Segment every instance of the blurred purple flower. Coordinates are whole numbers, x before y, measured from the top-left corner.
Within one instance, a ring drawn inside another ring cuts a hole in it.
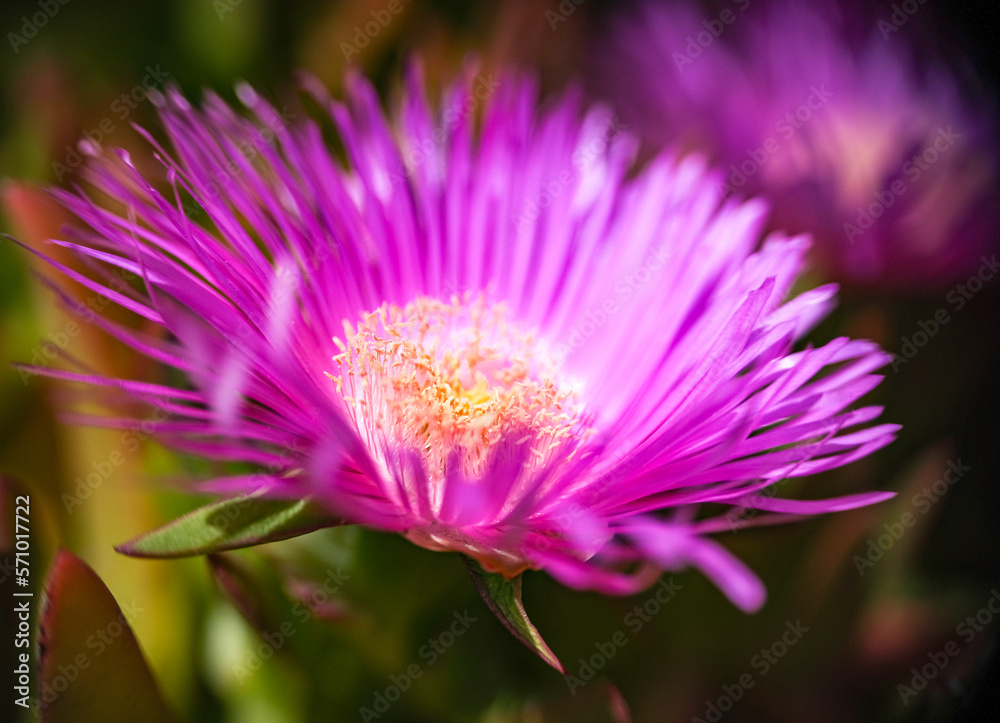
[[[705,15],[694,2],[660,3],[649,0],[621,15],[610,36],[611,53],[596,54],[598,85],[620,106],[625,120],[656,144],[700,149],[725,169],[725,190],[742,194],[765,194],[774,207],[773,227],[814,234],[819,258],[828,275],[854,284],[905,287],[942,286],[976,270],[982,255],[996,251],[998,226],[996,119],[993,107],[971,81],[964,96],[957,77],[932,60],[917,61],[903,31],[868,18],[840,16],[836,3],[750,3],[736,0],[714,15]]]
[[[725,513],[749,508],[766,512],[754,525],[870,504],[891,496],[877,491],[822,501],[791,501],[762,494],[773,482],[841,466],[889,443],[896,425],[866,426],[881,408],[848,408],[882,379],[871,373],[890,358],[869,342],[839,338],[819,348],[792,351],[793,342],[832,307],[835,289],[828,285],[786,299],[802,265],[807,239],[772,236],[757,251],[764,206],[722,200],[721,181],[696,158],[657,157],[638,171],[633,138],[619,132],[607,108],[584,112],[575,92],[538,111],[534,82],[512,78],[486,85],[463,81],[447,92],[438,113],[427,105],[419,71],[408,74],[399,108],[386,119],[372,86],[352,75],[343,105],[308,84],[336,128],[344,158],[333,152],[317,122],[284,123],[281,114],[244,86],[238,92],[254,118],[243,118],[212,94],[199,111],[172,90],[162,102],[162,119],[177,158],[152,140],[175,192],[164,196],[120,153],[95,152],[87,177],[118,209],[101,208],[83,192],[54,192],[87,227],[52,243],[74,250],[92,271],[84,276],[46,256],[55,268],[148,321],[163,334],[138,333],[99,316],[94,322],[140,353],[183,373],[188,381],[174,384],[102,378],[89,373],[25,367],[52,376],[117,390],[170,414],[156,429],[166,443],[210,458],[250,462],[269,472],[215,479],[204,487],[227,494],[260,489],[285,497],[315,496],[351,521],[398,533],[429,549],[458,551],[505,575],[542,568],[569,586],[625,595],[649,586],[663,570],[695,565],[746,611],[762,605],[764,590],[756,576],[707,535],[730,527]],[[205,214],[199,223],[185,214],[187,194]],[[119,417],[102,423],[127,427],[139,421]],[[270,127],[274,142],[253,142]],[[122,271],[139,282],[120,284]]]

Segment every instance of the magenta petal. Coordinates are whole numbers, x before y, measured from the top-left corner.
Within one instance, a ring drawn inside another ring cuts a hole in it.
[[[695,566],[711,579],[735,605],[748,612],[756,611],[763,604],[766,594],[761,581],[741,562],[717,543],[695,534],[689,527],[651,521],[630,523],[625,528],[647,554],[665,569],[677,569],[688,564]]]
[[[720,545],[706,538],[692,538],[692,546],[688,553],[690,561],[710,578],[736,606],[747,612],[754,612],[762,606],[766,597],[766,591],[760,580],[752,571]]]
[[[821,500],[797,500],[783,499],[758,495],[751,496],[741,500],[745,506],[767,511],[797,515],[810,515],[844,511],[879,503],[895,497],[896,492],[869,492]]]
[[[704,519],[701,504],[765,510],[754,525],[877,503],[891,493],[868,492],[822,501],[779,500],[766,493],[776,482],[845,465],[890,443],[899,427],[875,422],[882,410],[863,402],[889,357],[870,342],[839,338],[815,347],[798,343],[834,303],[833,285],[796,293],[811,242],[805,236],[761,236],[768,212],[764,201],[724,198],[724,178],[701,157],[665,151],[648,158],[611,107],[586,108],[580,88],[540,105],[536,79],[483,73],[471,62],[438,102],[431,102],[418,64],[409,67],[394,109],[386,113],[374,87],[356,73],[347,77],[345,98],[335,100],[312,79],[303,80],[326,118],[288,117],[244,84],[236,89],[245,110],[236,111],[212,93],[196,108],[172,88],[162,100],[161,117],[168,144],[143,130],[167,182],[147,180],[124,152],[96,150],[85,175],[95,190],[57,190],[52,193],[79,221],[56,244],[79,260],[73,268],[36,250],[56,271],[140,317],[141,329],[99,318],[94,325],[162,367],[147,381],[106,378],[64,353],[53,367],[17,365],[20,370],[89,386],[103,402],[124,407],[101,419],[78,415],[78,421],[123,429],[148,429],[167,445],[208,459],[249,463],[253,471],[195,484],[195,490],[317,500],[334,516],[401,535],[430,549],[458,551],[507,579],[540,568],[571,587],[622,595],[643,590],[665,570],[696,566],[744,611],[763,603],[763,587],[751,571],[705,534],[723,529],[719,518]],[[63,303],[85,321],[93,311],[50,284]],[[694,67],[687,93],[710,80]],[[755,100],[743,95],[725,100],[738,106]]]

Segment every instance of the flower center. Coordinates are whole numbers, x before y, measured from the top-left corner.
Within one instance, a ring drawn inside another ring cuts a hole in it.
[[[582,408],[575,393],[556,384],[558,364],[533,334],[523,332],[507,322],[505,306],[488,304],[484,297],[467,295],[446,301],[421,296],[402,307],[386,304],[365,316],[355,329],[345,322],[345,340],[335,339],[342,353],[334,358],[339,373],[332,377],[369,448],[386,463],[386,451],[402,449],[419,453],[431,487],[430,503],[435,512],[440,509],[440,487],[447,474],[457,472],[470,481],[482,477],[498,444],[524,446],[526,463],[540,466],[572,454],[588,431],[582,420]]]

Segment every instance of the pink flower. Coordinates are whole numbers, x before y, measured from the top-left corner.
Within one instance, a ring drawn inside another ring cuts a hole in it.
[[[610,51],[596,54],[601,85],[621,108],[625,119],[656,144],[692,147],[703,151],[724,168],[726,193],[766,195],[774,206],[773,227],[814,234],[817,255],[829,276],[857,284],[903,287],[943,286],[976,271],[985,255],[997,250],[997,180],[996,115],[980,92],[963,93],[963,79],[924,57],[921,70],[903,32],[857,17],[841,18],[834,3],[723,4],[723,11],[707,16],[692,3],[657,3],[646,0],[634,13],[624,14],[610,34]]]
[[[253,119],[241,117],[212,94],[198,110],[172,90],[162,102],[162,120],[177,156],[154,144],[174,189],[165,196],[122,155],[94,151],[89,180],[118,204],[108,211],[82,192],[54,192],[84,225],[52,243],[73,249],[92,271],[84,276],[50,258],[56,269],[144,319],[163,333],[140,333],[98,316],[94,322],[137,351],[183,374],[184,382],[111,379],[80,372],[33,368],[51,376],[117,390],[168,413],[157,434],[179,449],[217,459],[251,462],[267,472],[212,480],[207,488],[228,494],[261,488],[281,497],[315,497],[353,522],[401,534],[425,548],[462,552],[506,576],[541,568],[570,586],[626,595],[646,587],[665,569],[698,566],[741,608],[753,611],[765,598],[758,578],[708,535],[728,527],[725,511],[751,508],[768,512],[757,523],[869,504],[890,496],[876,491],[825,501],[792,501],[763,494],[776,481],[841,466],[889,443],[898,427],[869,424],[881,409],[850,406],[880,381],[872,372],[889,360],[874,344],[843,338],[797,351],[792,346],[834,304],[832,285],[790,296],[808,245],[806,238],[769,237],[759,246],[763,204],[722,200],[721,179],[697,159],[661,155],[640,168],[634,162],[635,143],[602,107],[583,112],[573,93],[539,111],[533,83],[508,77],[458,83],[435,112],[426,104],[419,72],[412,72],[398,108],[386,118],[370,85],[352,75],[343,105],[312,88],[336,129],[342,155],[332,149],[316,121],[285,116],[244,86],[238,90]],[[129,427],[139,421],[119,417],[102,423]],[[698,512],[712,502],[714,517]]]

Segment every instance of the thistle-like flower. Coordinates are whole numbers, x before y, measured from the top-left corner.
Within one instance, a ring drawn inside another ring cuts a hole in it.
[[[840,15],[836,3],[787,1],[758,5],[738,0],[710,17],[692,2],[663,3],[647,0],[621,16],[609,36],[610,52],[596,54],[601,87],[621,108],[626,120],[654,143],[697,148],[724,169],[726,193],[765,195],[772,203],[776,227],[813,234],[818,258],[830,277],[865,286],[941,287],[976,271],[984,254],[996,253],[998,224],[996,113],[975,82],[929,57],[919,59],[905,31],[889,20],[902,10],[886,8],[883,19]]]
[[[426,99],[419,71],[408,73],[398,110],[384,115],[372,86],[352,76],[344,104],[310,88],[336,128],[343,155],[337,155],[314,120],[287,120],[246,86],[238,89],[250,117],[241,116],[212,94],[198,110],[172,90],[161,100],[162,118],[176,157],[150,137],[173,191],[163,194],[125,156],[92,148],[89,182],[118,203],[109,211],[82,192],[54,192],[83,224],[55,243],[75,251],[92,273],[81,274],[48,257],[55,268],[146,320],[143,333],[97,316],[93,321],[136,351],[176,371],[161,380],[125,380],[36,367],[34,371],[112,389],[162,410],[158,436],[183,451],[259,465],[260,472],[208,481],[207,489],[287,500],[309,498],[347,521],[401,534],[425,548],[458,552],[477,562],[481,574],[512,580],[525,569],[542,569],[571,587],[627,595],[651,585],[662,571],[697,566],[743,610],[760,607],[765,593],[757,577],[708,535],[731,527],[733,510],[764,510],[754,523],[862,506],[888,497],[876,491],[830,500],[792,501],[764,493],[775,482],[844,465],[890,442],[896,425],[867,426],[882,410],[851,405],[877,384],[888,356],[869,342],[842,339],[796,351],[792,346],[834,303],[832,285],[790,296],[809,242],[804,237],[760,239],[764,204],[722,199],[721,180],[697,158],[663,155],[638,168],[633,157],[637,144],[604,107],[585,110],[574,92],[539,110],[532,81],[514,78],[459,82],[434,112]],[[140,421],[119,416],[102,423],[129,427]]]

